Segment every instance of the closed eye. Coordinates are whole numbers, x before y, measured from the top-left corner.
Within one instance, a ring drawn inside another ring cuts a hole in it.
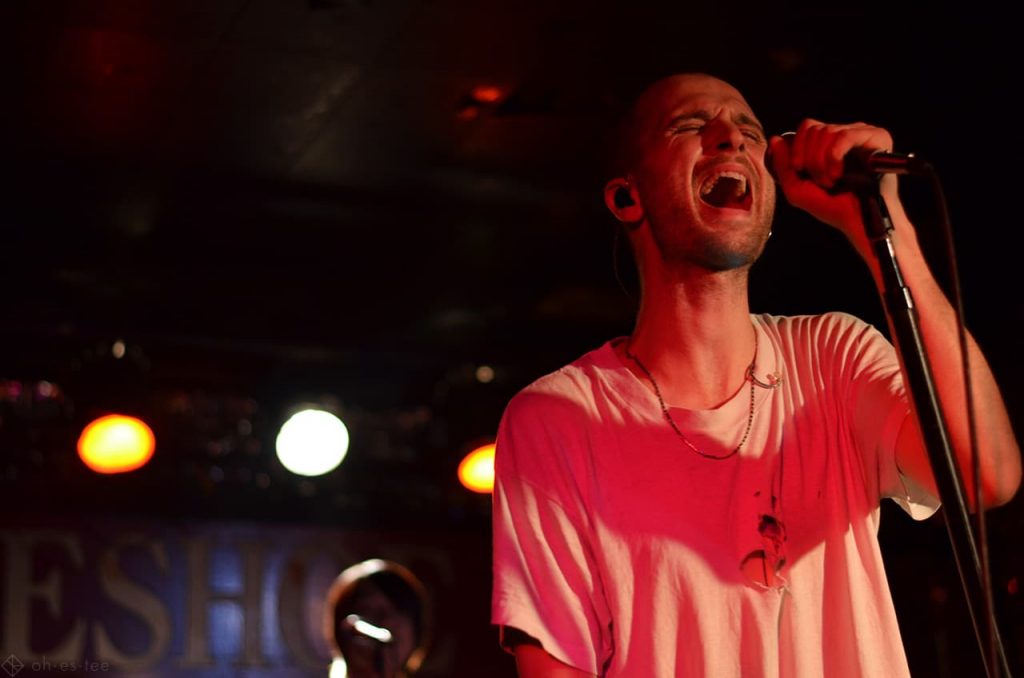
[[[704,124],[685,124],[671,127],[670,132],[674,134],[686,133],[695,132],[699,132],[703,128]]]

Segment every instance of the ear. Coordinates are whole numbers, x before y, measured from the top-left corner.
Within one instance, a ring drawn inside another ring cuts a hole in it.
[[[604,198],[606,206],[617,220],[629,226],[636,226],[643,220],[644,216],[635,188],[626,178],[618,177],[607,182],[604,189]]]

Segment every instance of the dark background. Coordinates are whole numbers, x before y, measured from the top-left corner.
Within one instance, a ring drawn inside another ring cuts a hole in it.
[[[947,192],[969,322],[990,359],[1019,431],[1022,403],[1019,351],[1020,108],[1011,101],[1020,82],[1013,21],[994,6],[901,2],[834,3],[462,2],[451,0],[6,0],[0,7],[4,187],[0,213],[0,488],[8,515],[118,514],[141,518],[258,521],[452,533],[479,575],[450,605],[461,652],[489,675],[511,670],[486,626],[490,503],[461,489],[453,473],[464,452],[494,434],[505,401],[528,382],[630,328],[636,291],[629,261],[601,204],[601,147],[609,123],[624,101],[655,77],[681,70],[711,71],[739,86],[771,133],[791,129],[804,117],[877,123],[892,130],[899,150],[916,152],[936,166]],[[973,675],[978,671],[940,518],[917,525],[888,509],[882,539],[914,675]],[[864,268],[837,235],[782,206],[765,258],[753,270],[753,310],[785,314],[845,310],[881,324],[881,310]],[[299,482],[272,458],[273,437],[289,408],[304,400],[341,412],[353,436],[351,454],[338,472]],[[76,459],[73,443],[83,422],[112,408],[143,414],[156,430],[159,451],[149,467],[123,478],[95,478]],[[995,596],[1015,665],[1024,642],[1024,605],[1020,597],[1022,504],[1020,499],[990,515]],[[949,280],[927,187],[905,180],[907,198],[940,277]],[[498,102],[474,101],[477,86],[498,87]],[[481,364],[494,368],[495,380],[482,384],[474,375]],[[128,348],[119,361],[110,352],[117,339]]]

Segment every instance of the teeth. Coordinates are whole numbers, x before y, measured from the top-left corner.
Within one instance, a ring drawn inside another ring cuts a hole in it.
[[[736,195],[741,196],[746,194],[747,190],[747,178],[740,173],[732,171],[726,171],[714,175],[705,181],[700,190],[701,196],[706,196],[713,190],[720,179],[725,178],[731,179],[737,181],[738,185],[736,189]]]

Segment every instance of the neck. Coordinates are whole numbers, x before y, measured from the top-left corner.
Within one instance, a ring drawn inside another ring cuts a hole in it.
[[[732,271],[673,276],[670,280],[645,278],[644,291],[635,329],[626,348],[640,359],[656,379],[666,402],[670,405],[694,409],[714,408],[729,400],[744,384],[746,371],[754,356],[755,339],[749,316],[747,293],[747,268]],[[627,360],[626,364],[646,383],[649,378]]]

